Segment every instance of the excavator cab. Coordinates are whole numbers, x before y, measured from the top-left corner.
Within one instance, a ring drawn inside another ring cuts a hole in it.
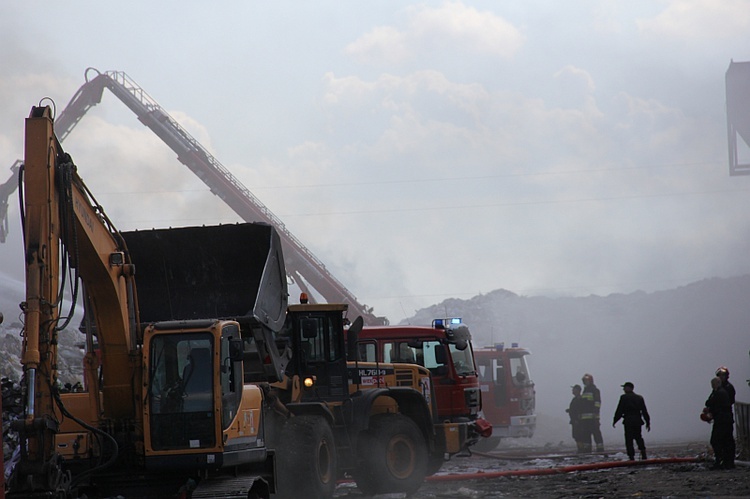
[[[152,324],[144,331],[144,360],[148,372],[144,429],[146,454],[145,463],[148,469],[172,469],[190,466],[207,469],[217,469],[226,466],[239,459],[239,452],[250,455],[254,452],[259,454],[257,461],[264,457],[263,434],[259,426],[246,417],[238,418],[244,409],[259,410],[260,389],[255,385],[244,386],[242,380],[242,343],[239,324],[235,321],[209,320],[171,321]],[[243,442],[233,442],[233,432],[236,428],[244,436]]]

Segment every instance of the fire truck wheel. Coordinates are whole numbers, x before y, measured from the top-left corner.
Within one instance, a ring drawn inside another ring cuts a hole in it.
[[[471,448],[471,450],[479,452],[490,452],[494,450],[499,444],[501,439],[500,437],[490,436],[491,437],[481,438]]]
[[[421,486],[427,474],[428,453],[425,440],[420,430],[412,420],[400,414],[387,413],[375,415],[370,419],[369,429],[362,434],[358,445],[360,462],[354,477],[358,487],[365,495],[400,492],[413,493]]]
[[[333,496],[337,480],[337,463],[336,450],[332,430],[323,416],[297,416],[288,420],[282,430],[277,455],[279,464],[277,481],[280,496],[287,498],[329,498]]]

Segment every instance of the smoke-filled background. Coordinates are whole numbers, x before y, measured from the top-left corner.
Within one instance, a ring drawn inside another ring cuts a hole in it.
[[[448,299],[470,300],[477,295],[490,317],[497,304],[483,302],[480,297],[498,289],[564,306],[609,295],[677,289],[708,278],[732,278],[750,273],[750,178],[728,175],[724,76],[731,60],[750,61],[750,0],[629,1],[288,3],[182,2],[2,2],[0,12],[0,170],[23,156],[23,120],[44,96],[51,98],[59,113],[83,83],[86,68],[125,71],[240,179],[359,299],[395,323],[413,318],[419,310]],[[86,115],[64,143],[90,188],[119,229],[230,223],[240,220],[111,94],[105,91],[103,101]],[[551,323],[531,347],[546,370],[553,359],[571,370],[557,386],[536,376],[540,391],[567,403],[569,388],[586,370],[604,376],[589,359],[611,359],[630,331],[618,329],[636,309],[614,307],[595,321],[587,314],[574,314],[582,332],[596,322],[597,341],[562,340]],[[710,325],[686,339],[679,323],[665,321],[650,337],[661,345],[678,344],[690,358],[668,360],[700,364],[686,382],[702,404],[716,363],[737,363],[740,383],[747,366],[747,333],[743,323],[730,335],[713,338]],[[653,355],[648,341],[638,341],[606,384],[611,398],[630,372],[654,373],[636,381],[636,389],[652,401],[671,389],[646,390],[662,373],[663,357]],[[24,279],[17,197],[11,198],[9,212],[11,234],[0,250],[4,298]],[[511,325],[495,330],[499,340],[513,341]]]

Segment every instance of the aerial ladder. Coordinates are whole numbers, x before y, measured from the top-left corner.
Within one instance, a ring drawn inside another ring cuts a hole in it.
[[[109,90],[133,112],[141,122],[149,128],[177,154],[177,158],[207,185],[212,193],[220,198],[246,222],[263,222],[274,226],[280,235],[288,277],[313,299],[311,287],[320,294],[325,301],[332,303],[348,303],[353,316],[361,315],[367,325],[380,325],[389,323],[385,317],[378,317],[373,314],[373,308],[358,302],[357,298],[337,279],[330,273],[323,263],[290,232],[279,218],[274,214],[152,98],[122,71],[108,71],[101,73],[92,67],[85,71],[85,81],[55,121],[58,137],[61,142],[66,138],[88,110],[100,102],[105,88]],[[7,232],[7,198],[15,189],[19,160],[12,167],[13,173],[8,181],[0,186],[0,242],[4,242]]]

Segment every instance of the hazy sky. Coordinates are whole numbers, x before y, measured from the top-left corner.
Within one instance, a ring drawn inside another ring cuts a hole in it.
[[[466,298],[502,287],[524,295],[581,295],[667,289],[712,276],[725,277],[750,273],[750,177],[728,176],[724,76],[731,60],[750,61],[750,0],[476,2],[181,2],[1,2],[0,12],[0,184],[23,153],[23,120],[42,97],[51,97],[60,112],[83,83],[86,68],[124,71],[238,177],[360,300],[395,322],[448,297]],[[119,229],[227,223],[240,220],[109,92],[100,105],[91,110],[64,143],[84,179]],[[17,199],[11,199],[11,239],[0,247],[1,271],[16,278],[22,275]]]

